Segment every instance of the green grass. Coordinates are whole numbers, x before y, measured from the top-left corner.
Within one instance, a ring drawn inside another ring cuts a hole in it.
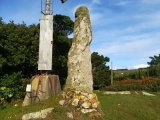
[[[145,96],[140,94],[122,95],[104,95],[102,91],[98,93],[96,90],[96,93],[101,104],[101,107],[105,115],[103,120],[160,120],[160,93],[151,93],[157,95],[155,96]],[[22,102],[17,102],[18,106],[16,107],[13,105],[16,103],[12,103],[7,106],[6,109],[0,109],[0,120],[9,120],[7,119],[16,120],[21,120],[23,114],[33,112],[47,108],[51,107],[55,108],[54,109],[50,116],[48,116],[46,120],[53,120],[51,119],[58,120],[69,120],[66,115],[67,112],[70,112],[70,108],[64,107],[59,106],[58,101],[59,103],[59,99],[55,97],[51,97],[51,98],[45,101],[40,102],[26,107],[22,107]],[[80,120],[77,115],[76,120]],[[10,117],[12,118],[7,118]]]
[[[105,120],[160,120],[160,94],[158,93],[153,93],[157,96],[146,96],[139,94],[140,95],[135,94],[127,95],[103,95],[101,92],[96,94],[98,94],[99,101],[101,102],[101,106],[105,114]]]
[[[0,110],[0,120],[9,120],[7,119],[16,120],[21,120],[23,115],[31,112],[35,112],[40,110],[53,107],[54,109],[51,115],[48,116],[46,120],[53,120],[49,118],[53,118],[51,117],[54,116],[54,119],[57,120],[64,120],[65,117],[66,119],[66,113],[69,112],[69,108],[59,106],[59,98],[57,97],[51,97],[45,101],[37,102],[39,103],[32,104],[28,106],[23,107],[22,105],[22,101],[21,101],[17,103],[16,104],[18,104],[18,106],[14,106],[15,104],[14,102],[14,104],[12,103],[6,106],[6,109]]]

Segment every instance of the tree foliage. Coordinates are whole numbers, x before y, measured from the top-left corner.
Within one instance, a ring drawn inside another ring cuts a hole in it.
[[[65,82],[67,75],[67,64],[68,56],[68,52],[71,46],[72,40],[71,38],[68,38],[68,34],[69,35],[73,33],[74,22],[67,16],[60,15],[56,15],[55,17],[54,15],[54,33],[53,37],[54,41],[53,48],[53,73],[57,74],[58,76],[59,74],[61,84],[62,86],[66,83]]]
[[[158,77],[160,76],[160,54],[158,55],[153,55],[155,56],[151,57],[152,56],[148,57],[152,60],[149,62],[148,61],[148,65],[151,67],[148,67],[149,71],[149,76]]]
[[[25,77],[29,77],[34,74],[36,73],[37,66],[38,50],[39,29],[39,27],[38,25],[34,25],[26,26],[27,25],[23,22],[22,24],[14,24],[14,21],[11,21],[7,24],[6,24],[2,21],[1,20],[0,29],[0,72],[0,76],[2,76],[5,74],[12,74],[13,72],[17,72],[21,71],[24,76]]]
[[[38,74],[39,72],[37,69],[38,54],[39,44],[39,35],[40,27],[38,23],[37,25],[33,24],[28,26],[23,22],[20,24],[15,24],[13,20],[8,23],[4,23],[2,18],[0,18],[0,84],[1,82],[0,87],[5,87],[6,89],[2,91],[3,95],[7,95],[8,94],[13,93],[13,96],[17,96],[17,91],[24,91],[25,85],[23,86],[23,85],[25,78],[29,79],[34,75]],[[55,15],[54,18],[54,26],[53,57],[53,68],[52,73],[55,74],[59,75],[62,79],[59,80],[63,83],[64,83],[64,78],[68,77],[67,76],[67,57],[68,51],[71,45],[71,39],[67,37],[73,32],[73,22],[69,17],[61,15]],[[19,87],[16,86],[19,86],[23,87],[23,90]],[[21,97],[23,97],[22,94]]]
[[[107,85],[110,85],[110,73],[109,66],[106,66],[106,63],[109,62],[110,59],[107,57],[102,56],[104,55],[99,55],[98,52],[94,52],[91,54],[92,70],[93,76],[94,88],[98,88],[103,87]]]
[[[151,56],[149,57],[151,60],[152,61],[148,62],[148,65],[153,66],[160,64],[160,53],[157,57],[155,54],[152,58]]]
[[[0,89],[0,99],[1,99],[0,103],[4,100],[10,100],[13,98],[17,99],[22,98],[23,98],[24,94],[25,86],[23,86],[23,81],[25,81],[25,78],[29,78],[37,73],[37,68],[38,48],[39,29],[39,25],[33,25],[27,26],[23,21],[22,24],[15,24],[13,20],[8,23],[3,22],[2,18],[0,18]]]

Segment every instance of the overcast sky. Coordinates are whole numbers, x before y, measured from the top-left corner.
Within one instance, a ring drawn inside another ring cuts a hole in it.
[[[76,8],[82,5],[87,6],[90,12],[92,28],[93,33],[93,37],[91,45],[91,52],[97,52],[101,55],[106,56],[110,58],[110,62],[107,64],[109,65],[113,62],[113,69],[132,69],[140,67],[146,67],[148,62],[150,62],[149,56],[152,56],[160,54],[160,0],[68,0],[66,3],[62,4],[60,0],[53,0],[53,14],[60,14],[68,16],[74,21],[74,15]],[[41,11],[41,0],[0,0],[0,17],[2,17],[4,22],[8,23],[10,19],[17,23],[22,23],[23,20],[27,25],[40,23],[39,22]]]

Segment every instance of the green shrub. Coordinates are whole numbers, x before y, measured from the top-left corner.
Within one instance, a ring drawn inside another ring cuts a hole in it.
[[[16,72],[18,73],[14,73],[10,75],[6,74],[0,79],[0,104],[1,106],[5,104],[7,102],[11,102],[11,100],[15,99],[13,100],[19,99],[24,97],[25,91],[24,93],[25,87],[26,86],[22,85],[23,80],[24,81],[26,80],[24,79],[23,78],[23,74],[22,76],[21,72]]]
[[[105,90],[110,91],[133,91],[131,90],[137,91],[142,90],[155,92],[160,91],[160,81],[159,79],[155,79],[151,78],[153,79],[150,78],[150,80],[129,80],[131,79],[127,80],[117,81],[114,85],[108,86],[105,88]]]

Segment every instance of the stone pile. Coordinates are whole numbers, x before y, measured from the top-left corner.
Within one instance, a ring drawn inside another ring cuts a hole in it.
[[[80,111],[80,112],[85,114],[86,113],[90,113],[90,116],[94,117],[98,118],[96,117],[101,117],[100,107],[99,106],[100,102],[98,101],[97,96],[95,93],[86,93],[81,91],[77,91],[74,89],[69,89],[67,90],[62,92],[62,95],[61,93],[62,98],[59,102],[60,105],[63,106],[70,106],[75,109],[74,110],[78,112]],[[97,116],[94,116],[95,115]]]

